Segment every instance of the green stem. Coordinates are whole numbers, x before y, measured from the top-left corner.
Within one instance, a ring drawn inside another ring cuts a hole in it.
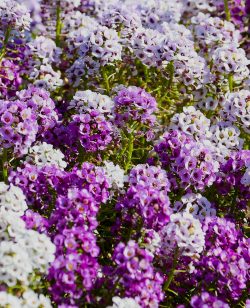
[[[224,0],[224,7],[226,19],[228,21],[230,21],[231,17],[230,11],[229,7],[228,0]]]
[[[111,94],[110,93],[110,88],[109,79],[107,74],[105,70],[105,67],[102,71],[102,75],[104,82],[107,95]]]
[[[233,92],[233,75],[231,74],[228,75],[228,80],[229,88],[230,92]]]
[[[133,132],[131,132],[128,139],[128,151],[127,156],[128,154],[127,161],[125,167],[125,171],[128,171],[129,167],[130,168],[132,157],[133,152],[134,148],[134,137]]]
[[[2,169],[3,179],[6,184],[8,181],[8,175],[7,160],[8,160],[7,149],[3,148],[2,161]]]
[[[174,277],[175,270],[177,265],[178,261],[179,254],[178,247],[177,247],[174,254],[173,260],[173,264],[171,270],[170,270],[168,278],[164,285],[164,291],[168,291],[170,285]]]
[[[56,11],[56,39],[55,41],[57,46],[60,46],[60,40],[62,27],[62,23],[60,19],[61,8],[60,7],[60,1],[58,1]]]
[[[6,53],[7,45],[11,32],[11,28],[10,27],[6,27],[8,28],[6,29],[4,39],[2,48],[0,52],[0,64],[2,60]]]
[[[173,61],[169,61],[171,62],[169,63],[167,68],[168,68],[169,73],[170,77],[169,75],[168,87],[167,85],[168,89],[171,89],[172,83],[173,83],[174,73],[174,65]]]

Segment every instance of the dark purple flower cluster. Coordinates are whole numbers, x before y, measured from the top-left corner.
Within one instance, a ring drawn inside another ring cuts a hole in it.
[[[164,297],[162,290],[163,278],[160,274],[155,271],[152,265],[153,255],[148,250],[140,248],[136,242],[131,240],[126,244],[120,242],[114,251],[113,258],[116,265],[114,282],[118,279],[121,290],[116,290],[123,293],[127,297],[133,297],[143,308],[148,307],[158,307],[160,301],[162,301]]]
[[[151,126],[155,123],[156,119],[154,114],[157,110],[157,104],[155,99],[148,93],[144,89],[132,86],[120,90],[115,98],[114,97],[115,105],[114,111],[115,117],[115,122],[118,126],[122,127],[129,124],[133,123],[135,121],[141,124]]]
[[[42,216],[38,213],[29,209],[29,210],[26,211],[22,218],[25,222],[27,230],[28,229],[32,229],[36,230],[41,233],[47,233],[48,227],[49,226],[48,219]]]
[[[19,87],[22,81],[19,70],[20,71],[19,67],[11,60],[5,59],[1,62],[0,73],[0,98],[9,98],[15,95],[15,93]]]
[[[250,162],[250,150],[242,150],[237,152],[233,152],[230,157],[225,163],[221,165],[220,171],[216,179],[215,186],[219,193],[225,196],[229,195],[234,194],[233,202],[235,202],[235,206],[239,207],[241,209],[246,208],[250,198],[250,192],[249,188],[250,178],[249,170]]]
[[[25,163],[22,167],[18,167],[16,171],[12,171],[9,177],[9,181],[15,185],[21,188],[26,196],[28,205],[32,206],[35,209],[42,212],[48,210],[51,204],[52,205],[54,201],[56,192],[60,192],[64,191],[65,187],[63,184],[66,176],[66,173],[60,169],[54,166],[47,166],[40,168],[36,166]]]
[[[129,181],[130,185],[124,197],[117,203],[116,208],[117,210],[122,211],[124,218],[136,225],[141,221],[141,224],[146,228],[153,229],[157,231],[163,227],[168,222],[171,212],[169,199],[167,195],[170,189],[170,185],[167,176],[166,172],[159,167],[144,165],[138,165],[130,171]]]
[[[186,188],[190,186],[197,190],[203,190],[207,187],[212,185],[216,178],[216,174],[219,170],[219,163],[213,159],[213,154],[209,147],[198,141],[196,141],[182,132],[176,131],[171,132],[166,132],[155,147],[155,150],[163,167],[167,170],[171,182],[175,188],[179,187]]]
[[[220,300],[216,297],[212,295],[207,292],[202,292],[199,296],[197,295],[193,296],[190,303],[192,307],[193,308],[198,308],[196,307],[203,308],[213,307],[224,308],[229,308],[229,305]]]
[[[235,224],[223,218],[214,217],[210,217],[205,220],[203,230],[206,234],[205,241],[205,250],[198,261],[194,262],[195,269],[193,278],[197,281],[202,281],[203,287],[208,288],[213,285],[219,293],[219,294],[225,298],[238,299],[246,287],[247,282],[249,281],[250,257],[249,245],[250,241],[243,236],[241,232],[237,230]]]
[[[72,121],[69,125],[69,130],[71,130],[76,140],[79,140],[81,145],[85,151],[90,152],[102,151],[109,145],[112,140],[112,131],[113,133],[112,124],[108,121],[107,121],[103,115],[98,111],[94,110],[87,113],[72,116]]]
[[[32,109],[28,107],[24,102],[18,100],[14,101],[0,101],[0,116],[1,120],[0,127],[0,134],[1,138],[0,143],[1,147],[7,149],[11,148],[16,155],[26,154],[28,149],[36,139],[36,135],[38,130],[38,126],[35,114]]]
[[[99,268],[97,260],[99,249],[96,243],[96,238],[92,231],[97,227],[96,215],[98,211],[98,207],[92,195],[85,189],[80,190],[75,188],[69,190],[67,196],[59,196],[56,203],[55,208],[50,219],[50,226],[52,229],[51,236],[56,247],[56,258],[50,269],[48,278],[51,282],[51,291],[54,301],[58,303],[71,304],[76,304],[81,297],[88,291],[92,289],[97,277],[97,273]]]

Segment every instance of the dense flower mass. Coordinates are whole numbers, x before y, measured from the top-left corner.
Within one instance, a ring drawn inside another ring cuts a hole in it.
[[[162,308],[220,308],[249,307],[250,265],[249,217],[250,193],[250,31],[250,0],[0,0],[0,308]]]

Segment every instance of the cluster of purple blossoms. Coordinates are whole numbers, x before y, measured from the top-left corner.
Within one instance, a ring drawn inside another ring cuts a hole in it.
[[[43,89],[41,89],[31,85],[26,89],[16,93],[18,99],[25,103],[27,107],[31,108],[36,114],[37,120],[39,126],[38,131],[39,136],[44,134],[47,130],[52,129],[58,121],[58,116],[57,112],[55,108],[55,104],[51,98],[50,93]]]
[[[36,139],[36,135],[38,131],[38,126],[37,122],[36,115],[33,110],[29,107],[22,101],[17,100],[15,101],[1,101],[0,112],[1,121],[0,128],[0,132],[1,138],[0,143],[3,148],[7,149],[11,148],[16,155],[21,155],[27,153],[28,149]]]
[[[33,208],[37,211],[41,213],[49,208],[49,205],[54,201],[53,191],[58,191],[64,190],[64,186],[62,184],[64,180],[66,173],[59,168],[52,166],[45,166],[41,168],[36,166],[25,163],[22,167],[18,167],[16,171],[12,171],[9,177],[9,181],[15,185],[21,188],[26,196],[28,205]]]
[[[1,62],[0,73],[0,98],[8,98],[13,96],[20,85],[22,81],[22,79],[20,76],[20,70],[18,66],[11,60],[5,59]]]
[[[233,152],[230,157],[225,163],[221,165],[220,171],[217,176],[215,184],[216,188],[221,195],[225,196],[229,196],[233,193],[235,197],[232,200],[234,206],[241,208],[246,208],[249,201],[250,195],[249,187],[250,181],[249,167],[250,167],[250,150],[242,150],[237,152]]]
[[[157,104],[155,99],[148,93],[143,89],[133,86],[129,86],[131,87],[125,88],[120,90],[117,95],[114,99],[115,105],[114,110],[115,122],[119,127],[123,127],[127,124],[135,122],[140,123],[144,125],[151,126],[155,123],[157,117],[153,114],[157,111]]]
[[[120,292],[124,293],[125,296],[134,298],[143,308],[150,307],[158,307],[160,301],[162,301],[164,297],[162,290],[163,278],[160,274],[155,271],[152,265],[153,255],[145,249],[141,249],[136,242],[131,240],[126,244],[120,242],[114,251],[113,258],[116,265],[115,270],[114,284],[118,278],[121,288]]]
[[[97,110],[92,110],[92,111],[78,115],[73,115],[72,120],[69,124],[69,129],[72,133],[73,138],[77,141],[79,140],[81,145],[85,151],[90,152],[102,151],[105,150],[112,140],[113,128],[111,122],[107,121],[103,115]]]
[[[56,303],[75,304],[82,299],[84,294],[93,288],[99,267],[97,260],[99,249],[96,243],[96,238],[92,231],[96,228],[97,224],[96,217],[98,211],[98,207],[92,195],[85,189],[80,190],[76,188],[68,190],[67,196],[59,196],[56,202],[55,209],[50,218],[50,226],[53,230],[51,236],[56,247],[56,257],[50,269],[48,279],[52,282],[50,291]]]
[[[141,223],[145,228],[150,229],[159,230],[169,221],[169,217],[171,213],[170,202],[167,194],[170,190],[170,186],[166,172],[159,167],[144,165],[138,165],[131,170],[128,181],[130,185],[124,197],[116,204],[116,209],[122,212],[122,218],[136,226],[136,225]]]
[[[250,307],[248,296],[250,276],[249,229],[248,225],[250,192],[250,155],[249,146],[250,116],[248,19],[250,12],[250,0],[93,0],[0,0],[0,249],[0,306],[19,308],[69,308],[92,307],[123,308],[195,307],[209,308]]]
[[[199,307],[201,308],[212,307],[229,308],[229,305],[225,303],[219,299],[215,296],[210,294],[207,292],[203,292],[199,295],[196,295],[192,297],[190,303],[192,307],[193,308]]]
[[[202,286],[209,288],[209,286],[214,285],[221,296],[235,300],[239,298],[246,287],[246,285],[249,280],[249,264],[250,260],[249,245],[249,239],[245,238],[240,231],[238,231],[233,223],[223,218],[214,217],[212,218],[206,218],[203,229],[206,235],[205,238],[205,243],[204,254],[201,255],[199,260],[194,263],[195,269],[193,274],[196,281],[202,281]]]
[[[40,233],[47,233],[48,227],[49,226],[48,219],[42,216],[38,213],[29,209],[28,209],[22,217],[22,218],[25,222],[26,228],[28,229],[32,229],[37,231]]]
[[[174,188],[180,187],[185,188],[192,187],[196,190],[203,190],[207,187],[212,185],[216,178],[216,174],[219,170],[219,163],[215,160],[213,160],[213,153],[209,147],[181,132],[177,131],[174,131],[169,133],[167,132],[163,135],[158,143],[155,147],[155,150],[163,167],[167,170],[169,178]]]
[[[247,20],[247,6],[249,1],[247,0],[229,0],[228,3],[228,5],[230,13],[230,19],[235,25],[235,26],[243,32],[244,32],[245,25]],[[224,1],[221,0],[216,3],[216,7],[224,14]]]

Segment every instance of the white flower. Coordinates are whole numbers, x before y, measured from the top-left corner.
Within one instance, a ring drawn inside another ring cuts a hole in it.
[[[212,207],[210,202],[204,197],[200,194],[188,193],[181,198],[181,201],[178,201],[174,203],[174,211],[177,212],[186,212],[191,214],[196,218],[202,221],[208,216],[215,216],[216,214],[216,210]]]
[[[188,107],[184,107],[182,113],[176,113],[171,119],[169,128],[172,130],[180,130],[189,135],[191,135],[199,139],[203,137],[209,137],[210,135],[209,129],[210,127],[210,120],[204,116],[205,115],[198,110],[196,110],[194,106],[190,106]]]
[[[11,213],[15,214],[19,216],[22,216],[27,208],[27,203],[26,205],[25,197],[21,189],[11,184],[9,186],[2,182],[0,182],[0,213],[13,212]]]
[[[63,160],[64,156],[62,152],[58,149],[54,149],[52,145],[45,142],[36,145],[30,148],[29,147],[28,155],[25,160],[31,164],[34,164],[39,167],[47,166],[50,165],[54,165],[62,169],[64,169],[67,165],[65,161]]]
[[[22,294],[22,307],[25,308],[41,308],[39,307],[46,308],[51,308],[52,306],[50,301],[49,298],[48,298],[41,294],[41,295],[36,294],[33,290],[29,290],[29,289]]]
[[[9,26],[12,28],[19,30],[29,30],[31,21],[30,15],[28,10],[26,6],[22,4],[20,4],[13,0],[1,0],[0,3],[0,25]]]
[[[112,110],[114,106],[114,103],[110,97],[94,92],[90,90],[85,90],[87,91],[77,91],[74,96],[72,101],[69,104],[68,110],[69,109],[74,109],[79,113],[93,109],[97,110],[102,113],[111,113]]]
[[[106,161],[104,162],[105,166],[104,168],[108,181],[109,179],[110,185],[111,185],[115,188],[121,189],[124,185],[124,183],[127,179],[127,176],[125,176],[125,171],[118,165],[114,165],[113,162]]]
[[[170,222],[165,226],[161,232],[162,244],[161,249],[164,255],[167,255],[177,247],[178,247],[180,253],[185,256],[193,256],[198,254],[202,252],[205,244],[205,236],[203,231],[199,220],[189,213],[185,212],[174,214],[170,215]]]
[[[31,49],[33,56],[34,54],[36,55],[43,60],[44,63],[49,63],[54,62],[58,60],[61,53],[61,49],[57,47],[55,43],[52,39],[42,36],[38,36],[28,44]]]
[[[0,307],[18,308],[22,308],[22,304],[21,300],[17,297],[12,295],[13,294],[8,294],[8,293],[4,291],[0,291]]]
[[[208,136],[211,143],[212,143],[213,149],[215,152],[216,157],[217,155],[218,160],[223,159],[228,156],[230,155],[231,151],[239,150],[242,149],[243,144],[243,140],[240,137],[240,131],[237,127],[230,124],[230,122],[219,122],[216,124],[211,126],[209,130],[210,134]]]
[[[112,306],[108,306],[107,308],[140,308],[141,306],[132,298],[124,297],[126,298],[121,298],[117,296],[116,296],[112,298],[113,304]]]

